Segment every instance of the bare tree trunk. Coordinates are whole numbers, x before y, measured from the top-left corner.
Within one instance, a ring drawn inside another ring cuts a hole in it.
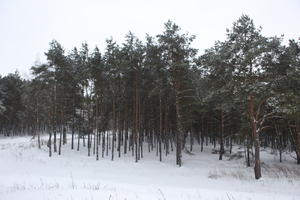
[[[71,149],[74,149],[74,139],[75,125],[75,117],[76,113],[75,106],[75,99],[73,96],[73,109],[72,124],[72,134],[71,145]]]
[[[165,118],[164,123],[165,121],[164,126],[165,137],[166,149],[166,157],[169,153],[169,131],[168,122],[169,124],[168,117],[168,106],[166,104],[168,103],[165,103],[165,111],[164,120]]]
[[[50,129],[49,132],[49,138],[48,143],[49,153],[49,157],[53,156],[52,155],[52,147],[51,140],[52,134]]]
[[[176,116],[176,164],[180,166],[182,165],[182,143],[184,131],[183,122],[184,119],[181,112],[182,112],[182,98],[181,96],[184,89],[183,86],[183,80],[182,73],[185,73],[179,68],[175,68],[173,72],[172,73],[172,80],[175,90],[175,96]]]
[[[177,123],[176,140],[176,164],[180,166],[181,168],[182,162],[182,135],[184,131],[182,125],[181,121],[179,121],[183,119],[182,118],[180,113],[179,104],[179,98],[177,94],[176,97],[176,105],[177,119]]]
[[[79,151],[80,147],[80,138],[81,130],[81,126],[78,131],[78,132],[77,136],[78,134],[77,142],[77,151]]]
[[[57,140],[57,136],[56,132],[57,128],[56,125],[57,127],[57,119],[56,121],[57,117],[57,113],[56,98],[57,100],[56,95],[56,85],[55,83],[54,92],[54,114],[53,118],[54,117],[53,121],[54,137],[54,142],[53,140],[54,144],[54,152],[57,152],[57,146],[56,142]]]
[[[87,146],[88,148],[88,156],[90,156],[91,146],[91,138],[90,129],[91,131],[90,127],[87,128],[88,134]]]
[[[94,152],[95,150],[95,145],[96,145],[96,160],[99,160],[99,133],[98,120],[99,110],[98,99],[96,96],[96,107],[95,126],[96,127],[95,134],[96,138],[95,137],[94,140]],[[95,143],[95,139],[96,139],[96,144]]]
[[[62,131],[62,126],[60,127],[59,136],[59,146],[58,155],[61,155],[61,151],[62,141],[62,133],[63,129]]]
[[[250,167],[250,163],[251,165],[250,160],[250,144],[251,146],[250,142],[250,138],[249,137],[251,136],[247,135],[246,138],[246,166],[249,167]]]
[[[90,104],[89,106],[87,101],[86,106],[87,111],[88,109],[87,116],[87,129],[88,139],[87,144],[88,152],[88,156],[90,156],[91,152],[91,139],[92,135],[91,137],[92,128],[91,124],[90,109]],[[86,96],[88,99],[88,93],[87,88],[89,87],[86,87]]]
[[[37,105],[36,120],[36,133],[38,136],[38,148],[41,149],[40,133],[39,128],[39,116],[38,101],[38,97],[37,99]]]
[[[138,151],[139,153],[139,128],[138,130],[139,124],[138,120],[139,118],[139,105],[138,88],[137,84],[138,78],[137,72],[136,70],[135,79],[135,95],[134,116],[134,136],[133,134],[134,139],[134,143],[133,148],[135,145],[135,162],[138,162],[139,158]]]
[[[63,123],[63,109],[62,107],[61,116],[61,122],[59,140],[59,150],[58,155],[61,155],[61,149],[62,143],[63,137],[62,139],[63,135],[64,128]]]
[[[57,152],[57,136],[56,129],[56,125],[53,126],[55,126],[54,129],[54,140],[53,138],[54,142],[53,140],[54,146],[54,152]]]
[[[129,117],[128,117],[127,112],[127,103],[125,106],[125,112],[124,116],[127,116],[128,118],[126,118],[128,119],[124,118],[125,135],[124,144],[124,154],[128,153],[127,152],[128,137],[128,122]]]
[[[296,120],[295,124],[296,138],[296,142],[297,156],[298,154],[297,160],[297,164],[300,164],[300,121],[298,120]]]
[[[113,97],[113,131],[112,135],[113,133],[112,138],[112,151],[111,160],[114,160],[114,154],[115,140],[116,124],[116,116],[115,111],[116,113],[115,108],[115,97]]]
[[[222,160],[223,155],[224,151],[224,113],[222,107],[221,110],[221,123],[220,138],[220,149],[219,156],[219,160]]]
[[[161,93],[159,96],[159,104],[160,116],[159,114],[160,118],[159,122],[160,124],[160,129],[158,138],[159,142],[158,140],[159,144],[159,160],[162,161],[162,149],[161,145],[162,146],[161,142],[162,138],[163,124],[163,117],[162,108],[162,104]]]
[[[201,139],[201,152],[203,152],[204,138],[204,129],[205,131],[204,124],[204,120],[202,116],[201,121],[201,137],[200,135]]]
[[[138,119],[139,123],[138,125],[139,135],[139,159],[143,158],[143,141],[144,133],[142,127],[143,129],[142,125],[143,127],[142,117],[143,113],[143,109],[141,105],[141,101],[139,99],[139,105],[138,103],[139,107]]]
[[[110,135],[109,137],[109,133],[110,132],[106,131],[106,156],[108,156],[109,146],[109,139]]]
[[[117,146],[118,156],[120,159],[121,155],[121,118],[120,103],[119,101],[118,112],[117,119],[117,123],[118,139],[118,145],[117,143],[118,148]]]
[[[261,178],[261,173],[260,156],[260,147],[259,134],[257,130],[257,119],[255,118],[254,109],[254,103],[255,99],[254,94],[250,94],[249,101],[249,111],[252,129],[252,134],[254,139],[255,155],[255,167],[254,165],[255,178],[257,179]]]
[[[229,153],[231,154],[232,153],[233,141],[233,136],[230,136],[230,142]]]
[[[260,145],[259,138],[258,134],[256,134],[254,139],[255,153],[255,165],[254,169],[255,173],[255,178],[257,179],[261,178],[261,172],[260,157]]]
[[[60,135],[59,140],[59,148],[58,155],[61,155],[61,151],[62,137],[62,130],[60,130],[60,132],[59,137]]]
[[[75,125],[74,117],[73,115],[72,126],[72,130],[71,143],[71,149],[74,149],[74,138],[75,127],[74,123]]]
[[[66,127],[67,126],[63,125],[63,145],[67,144],[67,136]],[[65,122],[63,119],[62,123],[64,124]]]
[[[63,145],[67,144],[67,135],[66,128],[67,127],[63,126]]]
[[[106,133],[105,130],[102,134],[102,158],[104,158],[105,148],[105,137]]]

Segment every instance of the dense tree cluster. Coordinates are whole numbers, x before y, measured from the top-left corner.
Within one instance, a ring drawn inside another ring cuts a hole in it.
[[[194,143],[198,143],[203,151],[203,144],[213,143],[221,161],[225,152],[230,152],[233,144],[245,145],[247,165],[251,165],[252,146],[254,149],[254,170],[256,179],[261,178],[260,161],[260,146],[269,147],[279,151],[280,155],[284,151],[296,151],[297,163],[300,164],[300,41],[290,40],[286,46],[282,44],[283,37],[266,37],[261,34],[261,28],[256,28],[248,16],[242,15],[227,32],[226,41],[218,41],[202,55],[198,57],[197,50],[190,46],[195,37],[187,34],[183,34],[178,26],[169,20],[166,24],[164,32],[156,37],[147,36],[144,43],[130,32],[126,35],[124,44],[120,45],[111,39],[106,41],[106,49],[102,54],[97,47],[92,52],[84,42],[80,49],[75,48],[67,54],[62,46],[56,40],[52,41],[46,54],[48,63],[32,66],[33,80],[24,80],[16,73],[0,78],[0,133],[6,136],[29,133],[39,138],[41,132],[49,134],[49,157],[54,151],[61,155],[61,146],[67,142],[67,132],[72,134],[71,148],[79,150],[83,147],[87,147],[89,156],[93,153],[98,161],[99,157],[109,156],[113,159],[129,152],[133,155],[136,162],[142,158],[145,151],[156,151],[160,161],[172,151],[176,151],[176,164],[182,166],[182,152],[192,152]]]

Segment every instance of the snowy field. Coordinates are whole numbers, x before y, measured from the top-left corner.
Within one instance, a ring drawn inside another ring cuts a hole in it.
[[[258,181],[254,179],[253,168],[245,168],[244,158],[229,160],[228,156],[222,161],[218,161],[218,154],[212,154],[212,147],[205,147],[204,152],[193,155],[183,153],[183,167],[178,168],[175,164],[175,154],[163,158],[163,162],[159,162],[154,152],[150,153],[144,153],[144,157],[139,163],[135,163],[131,153],[111,161],[109,156],[96,162],[95,156],[87,157],[87,150],[82,148],[80,152],[70,149],[70,143],[62,148],[62,155],[53,154],[52,158],[48,158],[48,150],[45,144],[46,139],[44,139],[42,149],[38,149],[36,140],[31,140],[31,137],[22,137],[8,138],[0,137],[0,200],[121,200],[223,200],[254,200],[258,199],[283,200],[287,199],[300,200],[300,168],[289,154],[284,154],[283,163],[278,162],[279,156],[262,149],[262,155],[263,179]],[[235,147],[234,152],[243,151]]]

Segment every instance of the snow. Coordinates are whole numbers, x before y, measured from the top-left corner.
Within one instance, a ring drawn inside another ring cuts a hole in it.
[[[159,162],[156,152],[144,152],[144,157],[136,164],[130,152],[112,161],[110,157],[100,158],[97,162],[94,156],[88,157],[86,148],[81,147],[80,151],[70,149],[70,142],[62,148],[62,155],[53,154],[53,157],[49,158],[45,135],[42,148],[38,149],[36,140],[29,137],[0,137],[0,200],[14,200],[18,199],[27,200],[126,200],[228,200],[252,200],[256,199],[271,200],[300,199],[300,169],[289,154],[283,154],[283,162],[279,164],[279,155],[271,154],[269,149],[262,149],[262,170],[263,179],[255,180],[254,176],[253,167],[246,168],[244,158],[234,158],[230,160],[228,155],[220,162],[217,154],[212,154],[212,146],[204,147],[204,152],[200,152],[198,147],[194,146],[194,155],[183,153],[183,167],[175,166],[175,157],[174,153],[163,158],[163,162]],[[232,150],[236,153],[244,150],[236,147]]]

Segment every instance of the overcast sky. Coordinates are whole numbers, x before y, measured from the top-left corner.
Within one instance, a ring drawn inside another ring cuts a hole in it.
[[[123,42],[124,35],[130,30],[142,40],[145,36],[145,32],[155,36],[163,31],[163,25],[169,18],[175,22],[186,32],[196,35],[196,39],[193,45],[201,51],[213,45],[216,40],[224,40],[226,28],[230,28],[233,22],[243,14],[247,14],[253,19],[256,26],[263,26],[263,35],[270,36],[284,34],[286,39],[292,38],[296,39],[300,37],[300,0],[185,0],[80,0],[0,0],[0,75],[5,75],[18,69],[22,76],[28,76],[30,67],[37,61],[45,61],[44,51],[47,51],[49,42],[53,39],[58,40],[65,48],[67,52],[75,46],[79,46],[83,42],[87,42],[92,49],[97,45],[101,49],[105,49],[105,39],[112,37],[119,43]]]

